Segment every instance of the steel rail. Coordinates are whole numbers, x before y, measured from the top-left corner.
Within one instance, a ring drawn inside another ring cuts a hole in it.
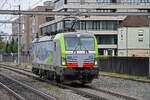
[[[11,94],[17,98],[15,99],[21,100],[25,100],[25,98],[24,98],[12,90],[2,83],[0,81],[0,86],[6,90]]]
[[[1,74],[0,75],[1,76],[13,82],[14,83],[19,84],[19,86],[21,86],[31,91],[35,94],[46,100],[57,100],[55,98],[48,95],[38,90],[33,88],[30,86],[18,81],[18,80],[13,79],[7,76],[5,76]]]
[[[95,86],[87,86],[94,90],[99,91],[104,93],[109,94],[113,96],[115,96],[119,98],[121,98],[127,100],[140,100],[138,98],[134,97],[132,97],[125,95],[120,94],[109,90],[109,91],[104,89],[93,87]]]
[[[103,76],[115,78],[128,80],[139,82],[144,83],[150,83],[150,81],[139,80],[137,79],[125,78],[115,76],[105,75],[100,75]],[[28,70],[22,69],[15,67],[15,69],[22,70],[27,72],[32,73],[32,72]],[[0,64],[1,65],[5,66],[12,67],[12,66],[4,64]]]
[[[19,15],[56,15],[60,16],[58,15],[65,16],[127,16],[131,15],[136,16],[140,16],[142,15],[149,16],[150,14],[149,12],[144,13],[142,12],[119,12],[113,13],[105,12],[107,13],[99,12],[75,12],[77,11],[73,12],[66,12],[52,11],[47,11],[49,12],[43,11],[34,11],[20,10],[22,11],[16,10],[0,10],[0,14],[4,14]]]
[[[122,79],[127,80],[139,82],[144,83],[150,83],[150,81],[146,81],[137,79],[125,78],[117,76],[104,75],[100,75],[103,76],[104,76],[112,78]]]
[[[40,77],[35,77],[35,76],[27,74],[28,73],[31,73],[32,72],[28,71],[23,70],[23,71],[28,72],[26,73],[24,73],[20,71],[16,71],[18,70],[22,70],[21,69],[16,68],[18,69],[17,70],[13,69],[9,67],[10,68],[7,67],[3,67],[5,68],[16,72],[27,76],[30,77],[34,78],[34,79],[45,82],[52,85],[57,86],[61,88],[64,88],[69,89],[75,91],[75,93],[80,95],[84,97],[91,98],[93,99],[91,100],[108,100],[105,98],[103,98],[93,94],[86,92],[83,91],[72,87],[70,86],[65,85],[53,82],[43,79],[39,78]],[[113,92],[114,91],[109,91],[104,89],[94,88],[96,87],[87,86],[90,88],[94,90],[99,91],[104,93],[109,94],[113,96],[115,96],[119,98],[122,98],[128,100],[139,100],[137,98],[131,97],[117,93]],[[4,66],[6,66],[5,64]]]
[[[90,93],[82,91],[72,87],[65,85],[54,82],[44,79],[40,78],[30,74],[28,73],[32,73],[27,71],[23,72],[25,70],[17,69],[8,67],[7,68],[5,64],[5,67],[2,67],[2,64],[0,67],[10,70],[23,75],[33,78],[33,79],[48,83],[49,84],[59,87],[65,89],[63,88],[68,89],[75,91],[73,92],[84,97],[89,98],[91,99],[89,100],[109,100],[104,98]]]

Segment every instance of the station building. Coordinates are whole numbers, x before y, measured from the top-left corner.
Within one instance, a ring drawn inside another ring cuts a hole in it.
[[[83,17],[78,17],[78,23],[76,23],[74,28],[77,30],[87,32],[92,32],[96,37],[98,42],[99,54],[102,55],[108,55],[115,56],[119,54],[118,51],[118,49],[121,49],[118,41],[119,35],[118,37],[118,32],[120,31],[119,27],[120,23],[124,21],[127,17],[128,16],[87,16]],[[55,7],[53,11],[62,11],[69,12],[67,11],[84,12],[98,12],[96,13],[103,12],[108,12],[106,13],[113,12],[150,12],[150,0],[53,0],[54,4]],[[54,34],[58,32],[59,31],[69,28],[71,28],[72,24],[72,20],[68,19],[64,20],[65,16],[55,16],[55,20],[40,25],[41,33],[42,34],[48,33],[52,33]],[[119,44],[119,48],[118,47]]]

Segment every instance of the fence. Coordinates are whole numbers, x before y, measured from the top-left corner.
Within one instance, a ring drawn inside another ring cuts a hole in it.
[[[140,76],[148,76],[149,64],[149,58],[147,57],[100,57],[99,63],[100,69],[101,71],[108,72],[118,73],[125,74]],[[3,54],[0,61],[7,62],[14,62],[16,61],[17,63],[17,54]],[[22,54],[20,58],[21,62],[26,62],[31,63],[32,61],[31,55],[29,54]]]
[[[126,74],[140,76],[148,76],[149,64],[148,66],[149,62],[149,58],[147,57],[113,57],[101,58],[100,56],[100,70],[106,72],[110,72],[117,73]]]
[[[18,61],[18,57],[17,54],[3,54],[2,56],[2,60],[0,61],[7,62],[17,62]],[[26,62],[31,63],[32,62],[31,55],[27,53],[23,53],[22,55],[21,53],[20,60],[22,62]]]

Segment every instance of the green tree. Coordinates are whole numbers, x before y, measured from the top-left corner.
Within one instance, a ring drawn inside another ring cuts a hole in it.
[[[3,38],[0,36],[0,49],[2,49],[2,42]]]
[[[5,53],[8,53],[8,50],[9,44],[7,40],[5,51]]]
[[[2,41],[0,42],[1,50],[0,48],[0,53],[5,53],[6,45],[6,43]]]
[[[0,36],[0,41],[3,41],[3,37]]]
[[[18,51],[18,43],[16,39],[14,42],[13,51],[13,53],[17,53]]]
[[[13,51],[14,45],[14,41],[15,43],[14,38],[12,38],[10,46],[11,52],[14,53],[14,49]]]
[[[11,53],[11,45],[8,41],[8,53]]]
[[[7,40],[6,46],[5,53],[11,53],[11,45]]]

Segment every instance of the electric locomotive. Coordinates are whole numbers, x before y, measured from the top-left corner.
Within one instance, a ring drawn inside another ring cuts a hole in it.
[[[47,78],[56,80],[58,82],[72,82],[89,83],[95,78],[97,78],[99,74],[98,61],[98,49],[97,42],[95,37],[92,33],[80,32],[68,32],[64,33],[60,33],[58,34],[53,38],[50,36],[45,36],[41,38],[34,40],[32,45],[33,47],[32,52],[33,56],[32,67],[33,74],[34,73],[41,76],[42,77],[47,77]]]

